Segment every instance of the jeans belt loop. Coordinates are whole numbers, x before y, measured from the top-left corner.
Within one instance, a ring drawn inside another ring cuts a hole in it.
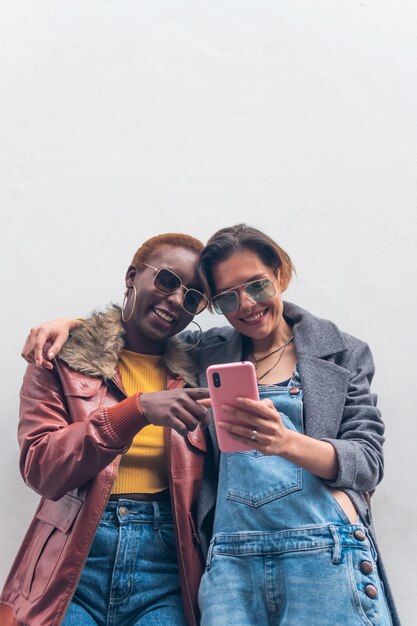
[[[335,564],[339,564],[341,561],[341,543],[339,534],[335,525],[330,525],[330,531],[331,531],[334,542],[332,559],[332,563]]]
[[[154,530],[158,530],[160,525],[160,511],[159,506],[157,502],[153,501],[152,503],[154,511],[153,524],[153,528]]]

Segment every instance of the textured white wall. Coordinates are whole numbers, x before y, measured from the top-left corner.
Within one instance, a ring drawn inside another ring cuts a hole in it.
[[[0,371],[2,427],[0,431],[1,512],[0,527],[0,584],[4,579],[38,499],[23,484],[18,473],[16,435],[18,392],[25,363],[18,356],[29,326],[60,315],[84,315],[91,309],[122,298],[124,272],[136,247],[150,235],[168,231],[185,231],[205,239],[217,228],[243,220],[269,232],[291,253],[299,273],[287,297],[370,343],[377,366],[375,385],[387,425],[386,476],[373,499],[377,530],[404,624],[416,623],[416,428],[414,395],[416,336],[414,324],[416,295],[417,7],[413,0],[394,1],[229,0],[60,1],[3,0],[0,28],[1,178],[2,357]]]

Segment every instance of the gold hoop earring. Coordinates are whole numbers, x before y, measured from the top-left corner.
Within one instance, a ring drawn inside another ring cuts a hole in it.
[[[131,318],[133,314],[136,303],[137,293],[135,285],[133,285],[127,289],[124,295],[124,297],[122,305],[121,316],[122,320],[124,323],[128,322]],[[127,302],[129,290],[131,289],[135,290],[134,291],[134,298],[132,307],[129,315],[125,320],[124,314]]]
[[[192,345],[183,351],[189,351],[195,348],[200,343],[202,339],[203,333],[202,329],[198,323],[193,320],[189,323],[191,323],[195,324],[198,328],[198,334],[197,341],[194,342],[193,345]]]

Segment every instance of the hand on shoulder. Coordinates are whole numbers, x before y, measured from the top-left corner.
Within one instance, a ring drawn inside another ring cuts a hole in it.
[[[84,320],[72,318],[59,318],[32,328],[29,333],[22,349],[21,355],[28,363],[32,363],[39,367],[49,369],[53,369],[52,359],[59,353],[72,330],[82,324]]]

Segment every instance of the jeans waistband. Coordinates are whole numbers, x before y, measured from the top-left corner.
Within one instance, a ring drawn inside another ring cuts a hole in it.
[[[352,547],[371,546],[366,528],[361,524],[351,524],[341,526],[333,525],[306,527],[275,532],[243,532],[228,534],[218,534],[213,537],[209,551],[217,554],[240,555],[274,553],[305,550],[312,550],[329,546],[348,546]]]
[[[102,515],[102,521],[115,522],[120,524],[129,523],[152,523],[156,529],[160,523],[172,523],[172,516],[171,503],[163,501],[159,502],[144,502],[120,498],[116,501],[109,501]]]

